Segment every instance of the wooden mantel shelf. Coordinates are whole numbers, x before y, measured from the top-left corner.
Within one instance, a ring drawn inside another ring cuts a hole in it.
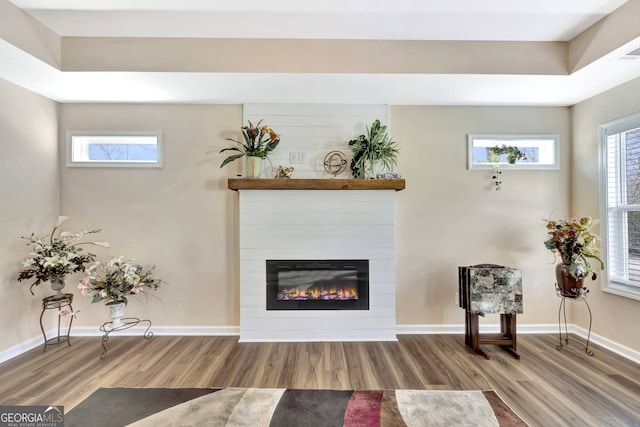
[[[394,190],[399,191],[405,188],[405,179],[374,179],[370,180],[362,179],[248,179],[238,178],[238,179],[228,179],[228,188],[232,190],[338,190]]]

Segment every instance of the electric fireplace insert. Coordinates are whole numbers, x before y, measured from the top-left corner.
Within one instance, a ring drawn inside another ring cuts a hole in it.
[[[267,310],[369,310],[369,260],[266,260],[267,284]]]

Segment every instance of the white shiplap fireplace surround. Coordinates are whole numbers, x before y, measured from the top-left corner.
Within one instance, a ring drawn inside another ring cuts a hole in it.
[[[239,189],[240,243],[240,341],[333,341],[396,340],[394,233],[394,189],[358,190],[305,190]],[[282,260],[369,259],[369,310],[287,310],[267,311],[266,306],[266,263],[268,259]]]
[[[361,180],[351,180],[348,168],[334,180],[323,169],[323,158],[329,151],[338,150],[349,153],[348,141],[365,132],[374,120],[380,120],[383,125],[388,125],[388,105],[274,104],[244,104],[242,121],[268,125],[281,134],[281,142],[271,155],[262,177],[273,177],[277,165],[295,167],[292,180],[254,180],[229,180],[229,187],[239,190],[240,300],[240,341],[335,341],[396,340],[394,230],[394,186],[377,180],[366,183]],[[266,260],[332,260],[337,259],[369,259],[369,310],[266,310]]]

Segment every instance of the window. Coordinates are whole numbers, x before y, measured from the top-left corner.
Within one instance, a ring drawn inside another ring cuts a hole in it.
[[[160,132],[105,132],[83,131],[67,131],[67,166],[74,167],[162,167],[162,148]]]
[[[637,114],[600,126],[600,165],[601,181],[600,186],[601,204],[603,255],[606,265],[607,280],[602,283],[602,290],[640,300],[640,114]]]
[[[480,134],[469,134],[468,139],[468,169],[491,169],[496,165],[506,169],[558,169],[559,147],[559,135],[510,135],[496,134],[492,135]],[[512,164],[508,162],[507,154],[495,154],[495,147],[516,147],[524,156]]]

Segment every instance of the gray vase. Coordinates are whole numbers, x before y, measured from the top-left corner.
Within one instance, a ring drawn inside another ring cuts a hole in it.
[[[55,296],[56,298],[60,298],[64,296],[61,290],[65,287],[64,276],[58,276],[56,277],[51,279],[51,286],[52,290],[57,291],[56,295]]]

